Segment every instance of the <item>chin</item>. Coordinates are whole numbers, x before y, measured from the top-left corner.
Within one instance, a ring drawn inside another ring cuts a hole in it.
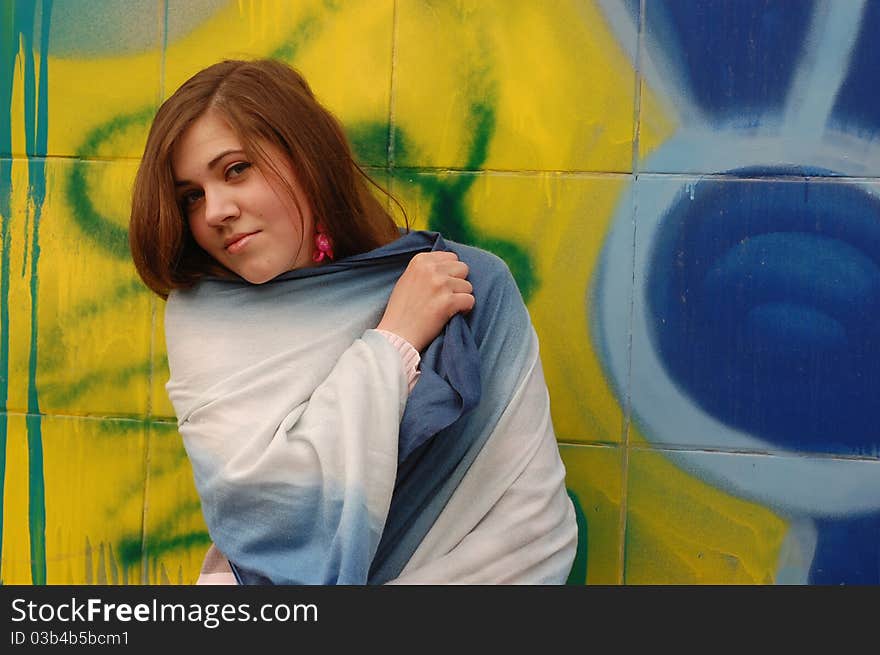
[[[284,271],[278,272],[245,271],[247,272],[239,272],[238,274],[249,283],[257,285],[262,284],[271,280],[279,275]]]

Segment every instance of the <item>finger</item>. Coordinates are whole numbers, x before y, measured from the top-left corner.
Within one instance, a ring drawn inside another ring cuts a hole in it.
[[[472,294],[473,290],[473,286],[468,280],[452,277],[450,277],[447,284],[448,288],[454,293],[463,293]]]
[[[475,299],[473,295],[465,293],[455,293],[451,298],[449,306],[450,310],[450,317],[457,313],[466,313],[472,310],[475,304]]]
[[[414,258],[420,258],[430,260],[435,262],[448,261],[453,261],[459,259],[456,253],[449,251],[432,251],[430,252],[417,254]]]
[[[458,278],[466,278],[469,272],[469,268],[468,265],[460,261],[448,261],[437,265],[437,271],[450,276]]]

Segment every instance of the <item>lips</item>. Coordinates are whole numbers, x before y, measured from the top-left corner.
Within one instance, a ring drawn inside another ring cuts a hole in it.
[[[231,236],[224,241],[224,249],[228,252],[233,254],[244,248],[254,235],[258,234],[258,230],[254,232],[246,233],[239,233]]]

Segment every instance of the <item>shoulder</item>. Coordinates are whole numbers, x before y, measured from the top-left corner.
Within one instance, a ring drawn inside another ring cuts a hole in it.
[[[509,270],[507,265],[503,259],[493,253],[474,246],[467,245],[452,241],[445,240],[446,246],[470,266],[478,269],[483,272],[496,275],[509,274]]]
[[[507,264],[501,257],[482,249],[446,240],[447,248],[456,253],[469,268],[468,280],[473,284],[475,301],[474,309],[467,318],[479,343],[486,337],[505,335],[508,339],[515,335],[525,338],[530,331],[531,320],[521,294],[514,278]]]
[[[447,248],[456,253],[461,261],[467,264],[469,268],[469,279],[475,287],[475,291],[482,291],[490,295],[505,294],[513,294],[521,299],[516,283],[506,262],[500,257],[488,251],[479,248],[450,241],[446,241]]]

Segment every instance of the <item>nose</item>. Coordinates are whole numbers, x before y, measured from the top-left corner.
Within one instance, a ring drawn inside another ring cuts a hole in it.
[[[209,187],[204,190],[205,214],[205,219],[208,224],[212,226],[219,226],[229,219],[233,219],[239,217],[240,211],[234,195],[230,188],[222,187]]]

